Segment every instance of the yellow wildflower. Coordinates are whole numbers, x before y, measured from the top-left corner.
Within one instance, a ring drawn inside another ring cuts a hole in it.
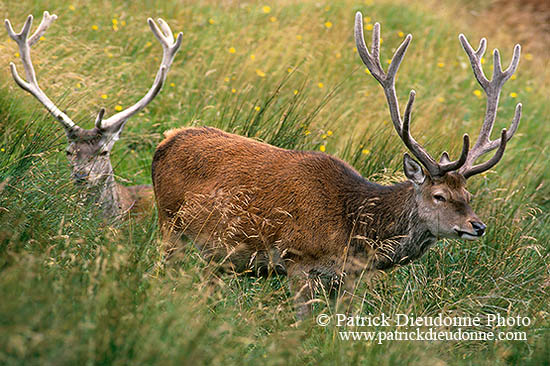
[[[236,49],[233,47],[231,47],[228,49],[229,53],[233,54],[236,53]]]
[[[277,20],[277,18],[273,16],[269,18],[270,22],[276,22]]]
[[[324,86],[325,85],[321,82],[319,82],[318,85],[319,88],[323,88]]]
[[[479,98],[482,96],[482,92],[480,90],[476,89],[477,90],[474,90],[473,94]]]
[[[331,28],[333,24],[331,23],[333,22],[328,21],[324,23],[325,27],[327,28]]]
[[[365,29],[369,31],[373,29],[373,25],[369,23],[369,25],[368,23],[365,27]]]
[[[325,135],[324,133],[321,137],[322,139],[326,139],[327,137],[326,133]]]
[[[307,136],[308,135],[312,133],[308,130],[305,130],[304,135],[306,135]]]
[[[170,83],[171,88],[172,87],[175,87],[175,83],[171,82],[173,83]]]
[[[321,152],[325,152],[326,150],[326,149],[325,145],[321,145],[319,149],[320,149]]]
[[[76,9],[74,5],[69,5],[69,9],[72,11],[75,11]]]
[[[336,58],[339,59],[342,57],[341,53],[339,52],[338,51],[335,55]]]
[[[271,12],[271,7],[266,5],[267,6],[263,6],[262,9],[263,13],[267,14]]]
[[[149,47],[152,46],[152,42],[148,41],[145,45],[145,47]]]
[[[120,105],[116,105],[115,108],[116,111],[122,111],[122,106]]]
[[[102,94],[101,96],[102,100],[103,98],[104,100],[108,98],[108,95],[106,94]]]
[[[231,91],[232,93],[236,93],[236,89],[234,88],[232,88]]]
[[[230,81],[229,77],[225,77],[224,80],[225,82],[229,82]]]
[[[515,75],[514,73],[511,77],[511,80],[513,80],[517,79],[516,73]]]
[[[365,68],[365,73],[369,75],[371,74],[368,68]]]
[[[526,53],[524,57],[525,57],[526,60],[531,60],[533,59],[533,55],[530,53]]]
[[[363,155],[368,155],[370,154],[370,150],[368,149],[363,149],[362,152]]]
[[[437,100],[437,101],[441,103],[445,101],[446,100],[442,97],[438,97]]]
[[[91,29],[97,31],[98,30],[98,26],[94,24],[94,26],[93,24],[91,28],[93,28]]]
[[[112,19],[112,24],[115,25],[119,24],[118,23],[118,20],[115,18]]]
[[[519,95],[515,92],[511,92],[509,95],[510,97],[515,98]]]
[[[446,63],[441,62],[437,63],[437,66],[441,68],[442,68],[446,65],[444,64]]]
[[[296,95],[300,92],[298,90],[294,90],[294,95]]]
[[[258,106],[256,106],[255,109],[256,111],[260,111],[262,109]]]
[[[266,76],[266,73],[259,69],[256,69],[256,73],[259,77],[263,77],[262,78]]]
[[[251,54],[250,57],[251,60],[255,60],[255,55],[253,54]]]
[[[215,19],[211,18],[208,20],[209,24],[215,24],[216,20],[215,22]]]
[[[296,39],[298,40],[302,40],[302,36],[300,35],[296,35]]]
[[[327,136],[329,136],[329,137],[333,135],[333,131],[329,130],[327,132]]]
[[[403,36],[404,38],[404,32],[400,31],[398,32],[398,36],[402,38]]]

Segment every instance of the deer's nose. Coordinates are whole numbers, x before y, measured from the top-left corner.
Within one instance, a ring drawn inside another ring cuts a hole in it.
[[[483,223],[479,221],[470,221],[471,224],[473,228],[478,236],[482,236],[485,232],[486,228],[486,225]]]
[[[85,182],[85,181],[88,176],[88,174],[86,173],[74,173],[73,176],[77,183],[81,183]]]

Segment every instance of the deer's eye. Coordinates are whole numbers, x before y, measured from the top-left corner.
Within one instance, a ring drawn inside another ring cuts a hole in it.
[[[444,196],[437,194],[436,194],[432,197],[436,200],[440,202],[445,202],[446,200]]]

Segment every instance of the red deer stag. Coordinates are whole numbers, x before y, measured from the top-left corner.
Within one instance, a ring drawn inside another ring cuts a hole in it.
[[[270,259],[286,269],[293,292],[297,290],[298,316],[302,317],[309,313],[308,299],[313,295],[316,284],[330,285],[334,281],[340,281],[344,275],[358,275],[361,271],[384,270],[396,265],[404,265],[419,257],[440,238],[458,238],[474,240],[484,235],[486,227],[470,207],[470,195],[465,188],[467,178],[491,168],[502,158],[507,141],[512,137],[520,121],[522,104],[518,104],[510,130],[502,130],[499,140],[489,140],[495,120],[499,96],[503,84],[515,71],[519,61],[520,47],[516,45],[511,66],[502,72],[498,50],[494,51],[494,72],[491,82],[484,76],[480,61],[485,49],[485,38],[481,42],[479,49],[475,52],[462,34],[459,38],[470,60],[475,76],[487,95],[487,110],[478,141],[470,151],[468,134],[464,136],[460,158],[452,162],[445,151],[437,163],[410,134],[409,128],[415,93],[411,92],[402,121],[394,84],[396,73],[412,38],[409,34],[394,54],[387,74],[383,70],[379,60],[380,24],[374,26],[372,53],[368,51],[363,40],[362,18],[359,12],[356,17],[355,34],[359,54],[373,76],[384,88],[395,129],[405,145],[420,163],[405,153],[403,164],[407,181],[389,186],[383,186],[366,180],[348,164],[324,153],[286,150],[213,128],[184,128],[168,132],[156,150],[152,166],[152,177],[163,236],[174,246],[182,236],[189,237],[205,257],[222,259],[239,272],[252,265],[265,266]],[[496,148],[496,154],[484,163],[473,165],[480,156]]]
[[[127,187],[116,182],[110,159],[110,152],[120,135],[127,120],[150,103],[161,90],[174,57],[181,45],[183,34],[179,34],[176,41],[167,23],[158,18],[160,29],[152,19],[148,18],[148,23],[153,33],[163,46],[163,58],[152,87],[141,100],[132,106],[104,120],[105,109],[101,108],[95,121],[95,127],[91,129],[81,128],[54,104],[39,87],[31,60],[30,49],[41,37],[57,16],[46,11],[40,24],[35,32],[29,37],[33,16],[29,15],[20,33],[15,33],[9,20],[4,20],[9,35],[18,45],[21,59],[27,78],[25,82],[18,74],[14,64],[10,63],[11,72],[16,83],[23,89],[35,97],[64,127],[68,141],[66,153],[72,167],[72,176],[75,182],[86,186],[89,191],[87,197],[95,200],[101,206],[105,216],[110,218],[117,217],[131,209],[143,210],[148,208],[153,202],[153,188],[149,185],[143,185]]]

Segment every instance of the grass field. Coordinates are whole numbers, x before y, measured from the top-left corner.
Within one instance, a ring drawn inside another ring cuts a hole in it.
[[[502,161],[490,171],[469,180],[469,189],[475,196],[474,209],[488,226],[487,235],[479,242],[441,241],[418,262],[390,271],[371,284],[359,283],[355,293],[355,314],[480,315],[524,316],[532,320],[529,327],[508,327],[504,330],[527,332],[527,341],[489,341],[392,342],[340,341],[337,326],[318,327],[313,319],[296,324],[286,277],[261,278],[213,274],[191,247],[182,262],[164,265],[155,213],[107,226],[96,207],[79,202],[64,153],[65,133],[32,97],[14,85],[7,64],[17,59],[15,43],[2,31],[0,41],[0,364],[5,365],[264,365],[529,365],[550,363],[550,148],[549,57],[534,47],[524,47],[517,77],[504,86],[495,131],[510,124],[516,102],[523,102],[525,116]],[[150,162],[164,130],[180,126],[211,125],[287,148],[324,151],[352,163],[365,177],[383,184],[403,180],[401,161],[405,148],[393,130],[381,88],[365,70],[354,48],[353,25],[355,11],[362,10],[367,25],[381,22],[383,64],[407,32],[415,37],[398,74],[397,89],[402,105],[411,87],[417,91],[412,132],[434,155],[446,150],[457,156],[463,132],[476,138],[486,106],[456,35],[464,32],[475,46],[483,35],[488,38],[488,51],[498,46],[507,65],[515,42],[531,37],[530,28],[484,27],[478,25],[491,2],[477,2],[339,1],[216,2],[212,1],[110,2],[94,0],[80,4],[53,0],[41,1],[0,2],[0,11],[19,29],[30,12],[38,24],[44,9],[60,16],[32,52],[41,88],[74,119],[89,129],[100,106],[106,107],[108,115],[139,100],[152,83],[162,52],[146,24],[147,17],[163,17],[175,31],[184,31],[184,40],[162,92],[144,111],[129,121],[111,156],[118,180],[130,184],[151,183]],[[331,315],[335,310],[328,304],[317,309]],[[485,67],[489,73],[492,58],[487,53]]]

